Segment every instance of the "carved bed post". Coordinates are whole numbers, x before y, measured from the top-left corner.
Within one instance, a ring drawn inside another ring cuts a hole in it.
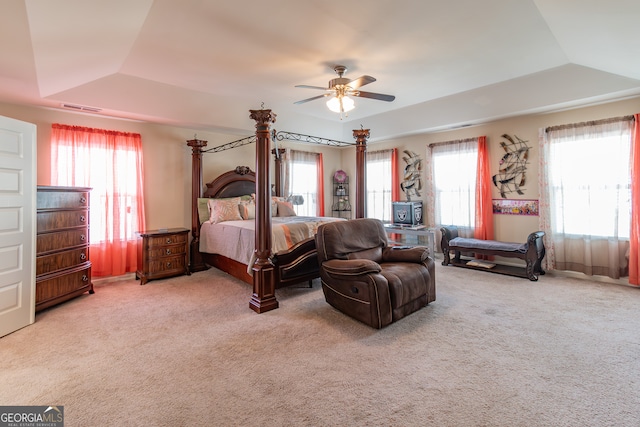
[[[270,153],[274,154],[275,172],[275,195],[283,197],[285,196],[284,192],[283,174],[283,164],[282,157],[285,153],[285,149],[272,149]]]
[[[356,195],[355,218],[365,218],[366,189],[365,181],[366,175],[366,142],[370,134],[368,129],[361,129],[357,130],[353,130],[353,135],[356,140]]]
[[[199,250],[200,236],[200,226],[198,210],[198,198],[202,197],[203,186],[202,169],[202,149],[207,146],[207,141],[195,139],[187,141],[187,145],[192,147],[192,240],[190,246],[190,264],[189,268],[191,272],[203,271],[209,268],[204,262]]]
[[[269,110],[250,110],[250,117],[256,121],[256,204],[255,251],[256,259],[252,267],[253,277],[253,293],[250,303],[250,308],[257,312],[261,313],[278,308],[278,302],[275,295],[275,285],[276,277],[274,265],[271,259],[272,237],[271,201],[269,165],[270,133],[270,123],[275,122],[276,115]]]

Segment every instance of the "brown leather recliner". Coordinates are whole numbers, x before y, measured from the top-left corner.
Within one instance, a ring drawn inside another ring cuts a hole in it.
[[[399,248],[389,247],[386,233],[382,221],[375,219],[366,218],[326,223],[317,228],[316,243],[323,291],[327,302],[336,309],[374,328],[381,328],[414,312],[435,300],[435,265],[433,259],[428,256],[428,249],[424,247]]]

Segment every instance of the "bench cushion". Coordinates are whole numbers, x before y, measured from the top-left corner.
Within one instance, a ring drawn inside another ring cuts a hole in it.
[[[448,242],[451,249],[482,249],[517,253],[521,253],[523,254],[527,252],[528,244],[526,243],[518,243],[502,242],[498,241],[456,237]]]

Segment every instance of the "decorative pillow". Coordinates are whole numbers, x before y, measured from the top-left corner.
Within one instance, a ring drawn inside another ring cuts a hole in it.
[[[276,201],[278,216],[281,217],[295,216],[297,215],[293,207],[292,203],[288,202],[282,202],[278,201],[277,203]]]
[[[254,204],[252,200],[251,201],[245,202],[241,202],[238,206],[240,213],[241,216],[243,220],[254,219],[255,219],[255,202]]]
[[[211,199],[207,198],[198,198],[198,209],[199,223],[201,224],[206,221],[210,219],[210,212],[208,202]]]
[[[238,220],[242,220],[238,206],[240,202],[240,197],[232,197],[234,198],[214,199],[209,199],[208,205],[210,210],[210,223],[218,223],[226,221]]]
[[[277,196],[273,196],[271,197],[272,203],[272,216],[291,216],[289,215],[284,215],[280,214],[279,209],[279,203],[287,203],[286,198]]]

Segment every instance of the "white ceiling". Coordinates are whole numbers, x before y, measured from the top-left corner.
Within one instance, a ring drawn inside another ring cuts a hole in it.
[[[351,129],[371,128],[373,140],[484,122],[498,118],[607,101],[640,94],[640,2],[636,0],[338,0],[55,0],[0,1],[0,102],[58,107],[63,103],[100,108],[103,115],[142,120],[216,132],[253,133],[255,122],[249,118],[249,109],[270,108],[277,114],[276,129],[351,141]],[[356,98],[356,108],[343,120],[327,109],[322,99],[295,106],[295,101],[318,95],[323,91],[293,87],[300,84],[326,86],[337,63],[349,67],[345,77],[355,78],[365,74],[378,79],[362,90],[395,95],[393,103]]]

